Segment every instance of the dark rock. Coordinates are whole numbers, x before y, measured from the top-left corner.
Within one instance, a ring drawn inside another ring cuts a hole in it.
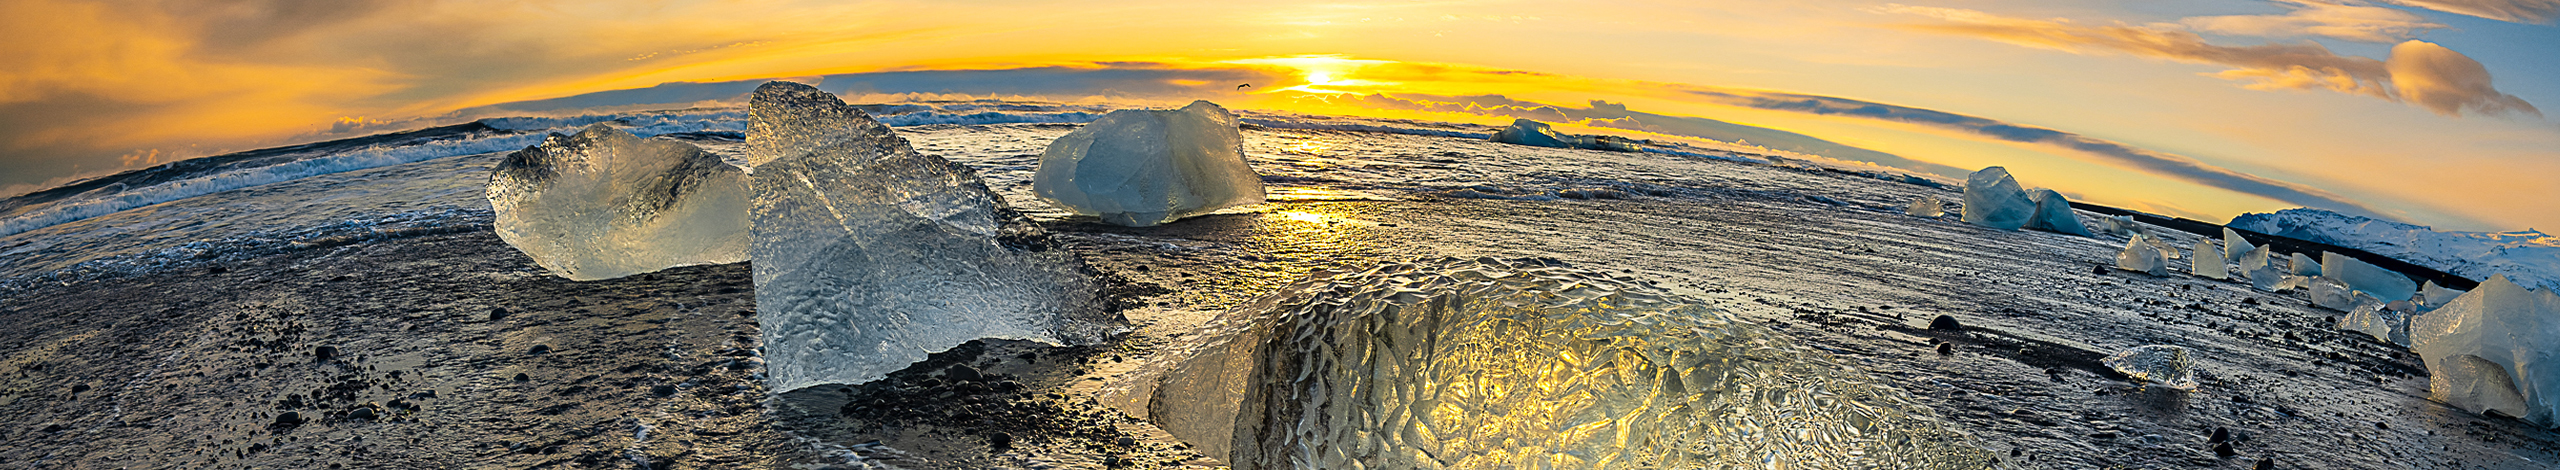
[[[983,375],[978,370],[966,365],[956,365],[945,371],[944,375],[949,378],[955,381],[977,381],[983,379]]]
[[[1952,343],[1941,342],[1936,346],[1935,351],[1941,355],[1952,355],[1953,351],[1952,347]]]
[[[1130,437],[1121,437],[1115,440],[1115,444],[1123,447],[1134,446],[1137,441]]]
[[[2217,444],[2229,441],[2229,433],[2227,428],[2217,427],[2210,434],[2207,443],[2212,444]]]
[[[86,384],[75,384],[70,388],[70,392],[76,394],[86,392],[92,388]]]
[[[529,353],[538,355],[550,353],[553,349],[547,345],[536,345],[529,350]]]
[[[339,350],[333,346],[319,346],[314,349],[314,356],[316,361],[330,361],[337,357]]]
[[[2214,453],[2219,457],[2223,458],[2227,458],[2235,456],[2236,452],[2228,441],[2224,441],[2215,445],[2213,448]]]
[[[2256,470],[2272,470],[2274,466],[2272,458],[2265,458],[2260,460],[2253,468]]]
[[[228,272],[228,268],[221,266],[212,266],[207,268],[207,274],[223,274]]]
[[[2386,422],[2375,422],[2375,426],[2379,429],[2383,429],[2385,430],[2390,429]]]
[[[2100,265],[2098,266],[2094,266],[2091,272],[2094,275],[2100,275],[2102,276],[2107,274],[2109,270],[2107,266]]]
[[[273,427],[288,428],[298,426],[304,423],[305,419],[297,412],[291,411],[287,411],[277,415],[272,424]]]
[[[502,320],[511,313],[508,309],[502,308],[493,308],[488,315],[488,320],[493,321]]]
[[[521,373],[514,375],[512,379],[517,382],[525,382],[531,380],[528,374],[519,372]]]
[[[987,440],[989,447],[995,449],[1010,449],[1012,446],[1013,438],[1010,434],[1002,432],[991,432],[985,436]]]
[[[1954,317],[1947,315],[1939,315],[1932,320],[1929,326],[1930,330],[1951,331],[1957,331],[1964,328]]]
[[[49,433],[61,432],[64,428],[58,423],[46,423],[40,430],[40,432]]]
[[[371,421],[379,418],[379,414],[375,409],[373,404],[368,403],[367,406],[358,407],[349,411],[347,415],[348,419]]]
[[[655,395],[663,397],[675,395],[678,391],[676,386],[663,384],[653,386],[651,392]]]

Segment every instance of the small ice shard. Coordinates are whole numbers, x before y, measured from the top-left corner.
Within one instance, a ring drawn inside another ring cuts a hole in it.
[[[2225,226],[2222,230],[2226,248],[2225,253],[2231,261],[2237,261],[2243,256],[2256,248],[2242,236]]]
[[[2155,236],[2150,236],[2146,235],[2145,237],[2148,242],[2161,252],[2165,259],[2181,259],[2181,250],[2176,247],[2165,240]]]
[[[1101,340],[1112,326],[1096,295],[1101,287],[1072,253],[1050,247],[1036,225],[1006,207],[970,168],[918,153],[888,128],[830,94],[796,83],[771,81],[750,97],[750,161],[763,162],[753,170],[752,264],[758,317],[764,340],[768,389],[778,392],[824,383],[864,384],[946,349],[980,338],[1028,340],[1059,344],[1087,344]]]
[[[1032,188],[1041,199],[1081,215],[1096,216],[1109,223],[1137,227],[1151,226],[1222,209],[1265,202],[1263,181],[1244,159],[1241,149],[1242,139],[1236,117],[1225,109],[1207,101],[1197,101],[1177,110],[1116,110],[1050,143],[1040,157]]]
[[[2198,242],[2195,248],[2195,254],[2192,259],[2191,271],[2196,275],[2203,277],[2220,280],[2229,280],[2229,273],[2226,264],[2226,258],[2210,240]]]
[[[1360,272],[1322,272],[1217,317],[1198,338],[1167,346],[1164,358],[1105,386],[1101,398],[1240,470],[1283,468],[1375,469],[1556,467],[1565,468],[1762,468],[1775,461],[1792,468],[1987,468],[1993,460],[1900,389],[1698,300],[1684,298],[1627,278],[1535,260],[1447,259],[1383,266]]]
[[[494,213],[494,229],[501,239],[533,258],[536,263],[557,276],[578,281],[610,279],[679,266],[732,263],[748,259],[747,213],[750,202],[744,172],[694,145],[664,139],[643,139],[601,123],[569,136],[553,133],[540,144],[509,155],[495,167],[486,191]]]
[[[2405,312],[2389,308],[2387,303],[2366,303],[2356,307],[2340,319],[2336,329],[2364,333],[2381,342],[2386,342],[2406,347],[2410,345],[2408,325],[2409,315]]]
[[[2309,294],[2314,305],[2323,308],[2342,311],[2348,310],[2358,305],[2355,301],[2354,291],[2344,283],[2328,277],[2311,277],[2308,282]]]
[[[2138,224],[2132,217],[2123,215],[2101,217],[2099,221],[2103,232],[2115,236],[2130,236],[2139,232]]]
[[[2035,206],[2034,214],[2027,222],[2023,228],[2089,237],[2094,236],[2079,220],[2067,199],[2059,193],[2049,189],[2038,188],[2029,195]]]
[[[2037,212],[2037,205],[2003,167],[1992,166],[1968,175],[1961,220],[1971,224],[2004,230],[2016,230],[2026,225],[2028,221]]]
[[[1906,208],[1906,214],[1911,216],[1933,218],[1941,217],[1944,213],[1943,204],[1935,195],[1924,195]]]
[[[2311,289],[2313,277],[2286,275],[2281,275],[2281,280],[2276,282],[2272,290],[2280,292]]]
[[[1616,136],[1589,136],[1566,134],[1554,130],[1545,123],[1529,119],[1517,119],[1511,125],[1494,133],[1489,140],[1505,143],[1556,148],[1570,148],[1630,152],[1643,152],[1643,144],[1634,140]]]
[[[2419,303],[2421,308],[2430,310],[2440,307],[2465,293],[2465,291],[2447,288],[2428,280],[2420,290]]]
[[[2136,234],[2127,244],[2116,258],[2116,267],[2123,270],[2143,272],[2158,276],[2167,274],[2165,258],[2158,247],[2149,242],[2147,235]]]
[[[2324,277],[2337,279],[2353,289],[2386,300],[2407,300],[2416,294],[2418,286],[2404,275],[2370,264],[2358,259],[2332,252],[2323,253],[2321,264]]]
[[[2291,253],[2288,264],[2290,274],[2300,276],[2320,276],[2322,272],[2322,267],[2316,259],[2299,253]]]
[[[2193,391],[2198,387],[2193,372],[2189,350],[2183,347],[2164,345],[2147,345],[2128,349],[2103,359],[2101,363],[2137,381],[2165,386],[2184,391]]]
[[[2546,427],[2560,427],[2560,373],[2560,323],[2560,294],[2527,290],[2499,274],[2433,312],[2418,316],[2411,325],[2412,350],[2421,356],[2430,374],[2430,397],[2478,414],[2492,409]]]
[[[2264,291],[2274,291],[2284,276],[2281,272],[2272,268],[2269,260],[2271,252],[2269,248],[2264,246],[2254,248],[2237,261],[2240,273],[2249,279],[2255,288]]]

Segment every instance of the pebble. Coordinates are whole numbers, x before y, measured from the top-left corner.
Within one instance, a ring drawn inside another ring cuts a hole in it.
[[[986,435],[989,447],[996,449],[1010,449],[1012,444],[1013,438],[1010,434],[1001,432],[993,432]]]
[[[273,422],[273,426],[284,427],[290,427],[297,426],[303,423],[305,419],[297,412],[291,411],[287,411],[277,415]]]
[[[1952,343],[1948,343],[1942,342],[1937,345],[1935,349],[1936,352],[1941,355],[1952,355],[1953,351],[1952,347]]]
[[[982,380],[983,376],[980,372],[973,368],[966,365],[956,365],[945,371],[944,375],[956,381],[973,381]]]
[[[651,390],[653,394],[663,397],[675,395],[678,391],[676,386],[663,384],[653,386]]]
[[[488,315],[488,320],[493,321],[501,320],[510,314],[509,310],[502,308],[493,308]]]
[[[65,428],[58,423],[46,423],[40,430],[40,432],[49,433],[59,432]]]
[[[517,382],[525,382],[530,380],[529,375],[521,372],[513,376],[513,380]]]
[[[2226,458],[2235,456],[2236,452],[2228,441],[2224,441],[2215,445],[2213,448],[2214,453],[2219,457]]]
[[[2210,444],[2217,444],[2229,441],[2229,433],[2227,428],[2217,427],[2211,433],[2207,442]]]
[[[77,394],[80,393],[84,393],[92,388],[86,384],[74,384],[70,389],[71,393]]]
[[[314,349],[314,356],[317,361],[328,361],[333,359],[338,355],[338,350],[333,346],[319,346]]]
[[[536,345],[529,350],[529,353],[537,355],[550,353],[553,349],[547,345]]]
[[[2258,461],[2258,463],[2254,466],[2254,470],[2272,470],[2274,467],[2273,458],[2266,458]]]
[[[1950,331],[1961,330],[1963,327],[1955,318],[1949,315],[1939,315],[1932,320],[1928,329],[1935,330]]]

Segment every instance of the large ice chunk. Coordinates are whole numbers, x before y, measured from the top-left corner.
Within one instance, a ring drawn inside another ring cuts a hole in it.
[[[1902,391],[1757,325],[1633,280],[1543,262],[1478,259],[1393,264],[1361,272],[1323,272],[1220,316],[1198,342],[1174,345],[1160,368],[1106,388],[1104,400],[1151,420],[1168,432],[1241,470],[1279,468],[1762,468],[1779,461],[1791,468],[1985,468],[1991,459]]]
[[[1513,124],[1495,132],[1489,139],[1496,142],[1555,148],[1571,148],[1631,152],[1643,152],[1643,144],[1630,139],[1614,136],[1590,136],[1567,134],[1556,131],[1544,123],[1529,119],[1516,119]]]
[[[2005,230],[2015,230],[2025,226],[2027,222],[2037,211],[2037,205],[2003,167],[1993,166],[1974,172],[1968,176],[1965,192],[1962,220],[1977,225]]]
[[[750,152],[794,152],[750,155],[750,160],[764,162],[754,169],[753,270],[770,390],[784,391],[822,383],[864,383],[972,339],[995,338],[1041,341],[1055,344],[1099,342],[1111,326],[1097,300],[1098,285],[1070,252],[1047,248],[1044,234],[997,199],[971,169],[917,152],[888,128],[826,93],[793,82],[763,84],[751,97]]]
[[[2159,247],[2149,241],[2149,235],[2135,234],[2115,259],[2117,269],[2149,273],[2156,276],[2167,274],[2166,258]]]
[[[2321,264],[2324,276],[2340,280],[2353,289],[2387,301],[2408,300],[2416,294],[2418,286],[2407,277],[2396,272],[2381,268],[2352,257],[2333,252],[2325,252],[2322,257]]]
[[[1262,180],[1243,158],[1241,133],[1235,115],[1209,101],[1196,101],[1178,110],[1148,110],[1130,109],[1114,111],[1050,143],[1042,154],[1034,178],[1034,190],[1041,199],[1081,215],[1096,216],[1109,223],[1126,226],[1150,226],[1231,207],[1262,203],[1266,196]]]
[[[2209,240],[2199,242],[2195,246],[2195,254],[2192,259],[2191,271],[2198,276],[2219,280],[2228,279],[2229,274],[2225,258],[2218,247]]]
[[[2025,223],[2024,228],[2089,237],[2094,236],[2079,220],[2067,199],[2056,191],[2040,188],[2030,192],[2030,198],[2035,204],[2035,214]]]
[[[2231,261],[2237,261],[2244,255],[2256,248],[2242,236],[2225,226],[2222,230],[2226,248],[2225,253]]]
[[[2321,276],[2323,267],[2313,258],[2300,253],[2291,253],[2288,264],[2290,274],[2300,276]]]
[[[510,154],[494,168],[486,193],[495,214],[494,227],[500,238],[533,258],[536,263],[555,275],[579,281],[609,279],[686,265],[733,263],[746,260],[748,253],[747,214],[750,200],[743,172],[696,146],[671,140],[643,139],[601,123],[571,135],[550,134],[541,144]]]
[[[2429,310],[2441,307],[2467,292],[2444,287],[2428,280],[2421,289],[2418,304],[2422,309]]]
[[[2476,413],[2493,410],[2546,427],[2560,427],[2560,294],[2527,290],[2500,274],[2435,311],[2417,317],[2411,326],[2412,350],[2421,356],[2430,374],[2430,397]]]
[[[1943,202],[1934,195],[1924,195],[1906,208],[1906,214],[1911,216],[1933,218],[1941,217],[1944,213]]]
[[[2347,331],[2352,331],[2366,334],[2381,342],[2387,342],[2405,347],[2410,345],[2408,313],[2397,309],[2389,308],[2385,303],[2367,303],[2356,307],[2346,315],[2341,317],[2337,329]]]
[[[2125,350],[2103,359],[2102,364],[2137,381],[2162,385],[2179,390],[2194,391],[2198,385],[2192,370],[2192,361],[2188,348],[2166,345],[2146,345]]]

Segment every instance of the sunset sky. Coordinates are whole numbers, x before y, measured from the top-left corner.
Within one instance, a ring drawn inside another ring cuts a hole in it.
[[[2233,215],[2307,205],[2462,230],[2560,229],[2560,81],[2560,0],[2356,0],[2202,1],[1950,0],[1743,2],[1404,1],[1365,4],[1249,1],[1210,2],[476,1],[132,1],[0,0],[0,196],[197,155],[461,121],[480,113],[536,108],[522,103],[672,83],[796,78],[871,99],[967,95],[1153,106],[1206,98],[1234,108],[1494,123],[1531,115],[1586,120],[1574,130],[1638,127],[1608,118],[1633,113],[1648,125],[1691,116],[1799,133],[1903,159],[1906,169],[2007,167],[2028,186],[2044,186],[2093,202],[2219,222]]]

